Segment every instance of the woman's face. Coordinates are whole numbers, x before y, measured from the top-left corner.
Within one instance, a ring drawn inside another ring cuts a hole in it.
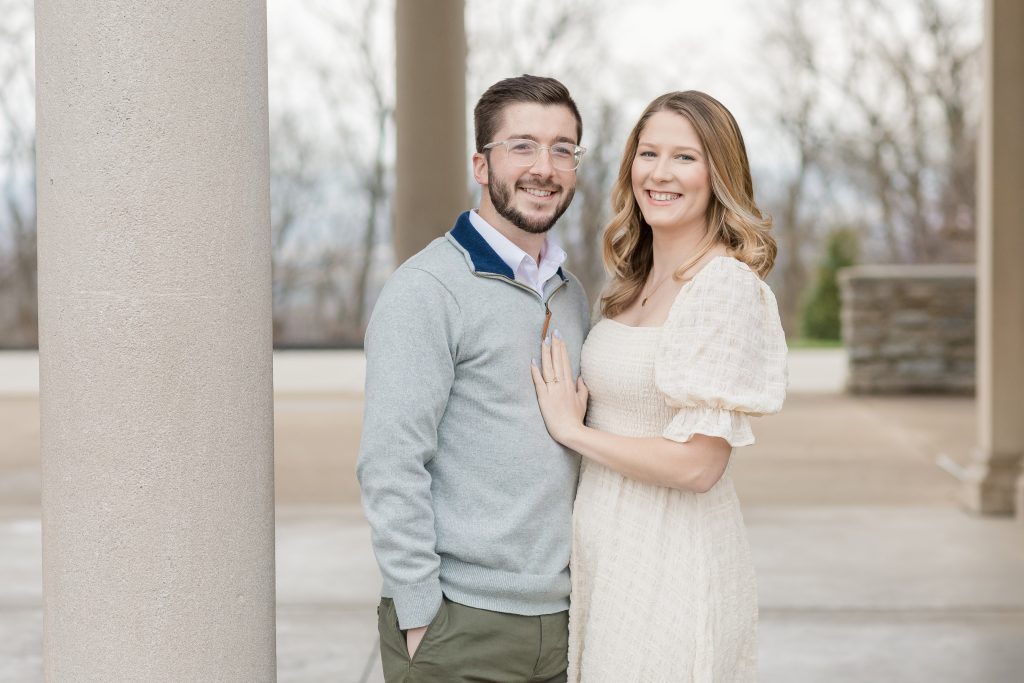
[[[672,230],[695,229],[704,232],[707,210],[711,195],[710,182],[705,153],[698,136],[689,120],[673,112],[661,111],[650,116],[640,135],[638,146],[632,165],[632,189],[645,220],[653,229]]]

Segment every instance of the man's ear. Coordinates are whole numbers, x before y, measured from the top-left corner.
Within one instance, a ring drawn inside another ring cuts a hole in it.
[[[473,175],[476,182],[485,188],[488,184],[488,161],[486,157],[483,153],[475,152],[472,157]]]

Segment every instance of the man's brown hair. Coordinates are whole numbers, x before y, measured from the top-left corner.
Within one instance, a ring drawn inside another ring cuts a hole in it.
[[[521,76],[504,79],[494,84],[481,96],[474,109],[474,121],[476,152],[483,152],[484,145],[494,141],[492,137],[501,124],[501,118],[506,107],[511,104],[522,103],[535,103],[545,105],[560,105],[568,108],[576,119],[577,137],[576,144],[580,143],[582,135],[582,121],[577,107],[565,85],[553,78],[536,76],[525,74]]]

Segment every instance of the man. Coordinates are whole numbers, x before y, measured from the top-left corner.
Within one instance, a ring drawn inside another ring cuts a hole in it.
[[[565,681],[571,515],[580,460],[549,437],[539,412],[529,367],[546,335],[558,334],[570,348],[575,376],[579,371],[579,351],[589,327],[588,301],[579,282],[560,267],[566,254],[545,236],[572,201],[580,157],[581,118],[565,86],[553,79],[526,75],[497,82],[482,96],[474,110],[476,152],[472,157],[474,177],[483,189],[479,210],[461,214],[452,229],[401,266],[387,282],[375,307],[366,336],[367,375],[365,413],[358,472],[365,512],[372,528],[374,550],[383,576],[382,600],[378,610],[382,661],[386,681]],[[575,378],[544,377],[545,381],[571,381]]]

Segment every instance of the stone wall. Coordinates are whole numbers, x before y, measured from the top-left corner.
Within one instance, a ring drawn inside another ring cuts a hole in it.
[[[842,302],[842,332],[849,359],[848,389],[851,393],[866,394],[919,393],[923,392],[969,394],[975,389],[975,269],[973,265],[865,265],[843,269],[839,274]]]

